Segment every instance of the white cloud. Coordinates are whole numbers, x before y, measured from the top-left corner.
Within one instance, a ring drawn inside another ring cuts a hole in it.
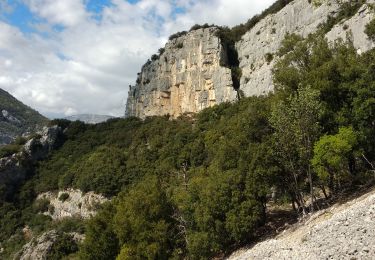
[[[40,17],[45,19],[52,24],[59,24],[65,26],[74,26],[85,20],[88,16],[85,10],[85,6],[83,1],[79,0],[25,0],[25,3],[29,6],[31,11],[39,15]]]
[[[27,104],[47,115],[69,115],[77,113],[85,113],[108,114],[120,116],[124,115],[125,103],[129,84],[134,84],[137,73],[145,61],[163,45],[170,34],[180,30],[186,30],[196,23],[209,23],[234,25],[245,21],[271,4],[273,0],[259,0],[255,1],[241,0],[142,0],[133,5],[123,0],[112,0],[112,5],[103,9],[100,20],[94,19],[92,14],[85,9],[85,0],[25,0],[31,11],[40,17],[46,19],[50,28],[54,25],[65,26],[63,31],[49,31],[50,37],[42,37],[37,34],[24,34],[17,28],[0,21],[0,88],[5,89]],[[173,5],[186,8],[186,13],[173,14]],[[46,30],[47,26],[38,26]]]

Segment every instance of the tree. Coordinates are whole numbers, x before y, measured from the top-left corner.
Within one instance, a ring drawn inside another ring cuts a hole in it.
[[[114,218],[115,227],[115,231],[121,245],[121,251],[117,259],[167,259],[173,252],[173,246],[174,229],[172,217],[172,208],[157,178],[151,176],[142,181],[128,192],[120,195],[117,205],[117,212]]]
[[[108,260],[115,259],[119,251],[119,242],[113,228],[112,220],[115,213],[115,209],[113,204],[109,203],[102,208],[95,217],[89,220],[87,224],[85,233],[86,237],[82,245],[81,244],[79,255],[81,259],[94,260]]]
[[[357,136],[352,127],[341,127],[337,135],[325,135],[314,145],[314,156],[311,162],[318,175],[330,188],[331,192],[335,193],[341,187],[341,183],[349,176],[350,170],[350,162],[354,152],[355,147],[357,144]]]
[[[313,145],[319,136],[320,132],[319,120],[322,113],[322,107],[319,98],[319,91],[315,90],[308,86],[299,88],[296,94],[292,94],[287,100],[276,105],[273,109],[270,119],[271,124],[275,130],[274,137],[276,149],[282,165],[289,174],[290,183],[293,191],[296,196],[297,204],[302,207],[303,212],[305,212],[304,201],[301,188],[307,177],[310,185],[311,207],[314,201],[313,192],[312,173],[309,166],[309,162],[312,157]]]

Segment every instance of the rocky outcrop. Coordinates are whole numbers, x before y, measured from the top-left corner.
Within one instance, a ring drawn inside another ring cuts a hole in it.
[[[372,192],[352,201],[342,205],[339,204],[325,210],[320,211],[311,216],[305,223],[299,224],[286,231],[277,237],[257,244],[251,248],[238,251],[228,258],[229,260],[262,259],[304,259],[308,260],[323,259],[375,259],[375,191]]]
[[[23,147],[20,152],[4,158],[0,158],[0,187],[2,186],[6,188],[1,191],[6,193],[12,193],[12,188],[17,185],[24,180],[27,176],[29,172],[32,165],[37,161],[45,158],[48,154],[55,146],[61,133],[61,128],[57,126],[51,127],[44,127],[35,137],[30,139]]]
[[[367,24],[374,18],[374,14],[375,10],[372,10],[368,4],[364,4],[358,11],[354,16],[347,20],[341,22],[333,27],[333,28],[326,36],[329,41],[333,41],[340,38],[346,40],[348,34],[349,38],[353,40],[353,45],[357,50],[359,54],[367,51],[375,47],[375,43],[368,39],[368,37],[364,32]],[[367,3],[375,3],[375,0],[370,0],[372,1],[367,1]]]
[[[236,93],[233,87],[230,70],[222,66],[227,60],[225,49],[216,35],[218,28],[213,27],[192,31],[167,43],[164,52],[160,57],[146,63],[139,74],[136,86],[130,86],[126,110],[126,116],[136,116],[141,118],[158,115],[170,115],[174,117],[184,114],[196,113],[203,109],[223,102],[236,100]],[[274,90],[272,75],[272,70],[277,60],[276,53],[280,47],[282,41],[287,33],[294,33],[305,37],[317,31],[319,25],[325,23],[329,16],[337,16],[343,1],[329,0],[317,2],[308,0],[295,0],[276,13],[267,16],[246,33],[236,45],[239,61],[239,66],[242,71],[242,76],[240,82],[240,88],[245,96],[257,96],[269,93]],[[346,40],[349,36],[360,53],[367,51],[375,46],[367,37],[364,32],[365,26],[374,16],[374,11],[370,9],[368,4],[374,3],[374,0],[368,0],[354,16],[346,18],[336,24],[326,36],[330,42],[340,38]]]
[[[302,0],[295,0],[275,14],[267,16],[246,33],[236,45],[239,56],[240,66],[242,70],[242,75],[240,87],[246,96],[261,95],[266,94],[273,90],[272,73],[272,69],[275,63],[275,59],[266,61],[266,56],[272,57],[279,49],[282,41],[287,33],[294,33],[306,37],[308,34],[313,33],[317,30],[319,24],[324,23],[327,19],[328,15],[335,16],[339,9],[338,1],[333,0],[321,1],[324,3],[318,6],[313,4],[314,1]],[[374,46],[367,38],[364,32],[365,25],[375,16],[371,13],[367,5],[364,5],[357,14],[347,20],[339,23],[327,34],[327,38],[331,41],[341,38],[346,39],[347,33],[352,33],[355,47],[362,51],[366,51]],[[370,0],[366,3],[375,2]]]
[[[62,234],[54,230],[52,230],[42,234],[42,235],[36,238],[32,238],[31,241],[24,245],[20,252],[19,251],[14,259],[25,260],[42,260],[47,259],[55,243],[57,243]],[[84,240],[84,236],[74,232],[66,234],[71,238],[73,243],[78,243]]]
[[[226,52],[221,43],[220,39],[216,36],[217,28],[211,27],[192,31],[180,37],[171,40],[165,45],[165,50],[158,58],[148,62],[144,65],[138,77],[136,86],[131,86],[129,91],[126,109],[126,116],[136,116],[142,118],[149,116],[164,115],[169,115],[175,118],[183,114],[189,114],[198,112],[205,108],[224,102],[235,100],[236,94],[233,87],[230,69],[221,66],[227,62]]]
[[[46,215],[50,215],[53,220],[60,220],[67,217],[73,217],[87,219],[95,215],[97,210],[99,206],[108,200],[104,196],[100,195],[90,192],[83,194],[81,190],[68,189],[66,190],[60,191],[57,193],[49,192],[41,194],[37,197],[37,200],[48,200],[50,204],[49,211],[43,213]]]

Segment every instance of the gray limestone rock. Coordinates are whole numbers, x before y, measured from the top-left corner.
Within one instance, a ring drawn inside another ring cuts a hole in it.
[[[339,9],[338,1],[332,0],[326,0],[321,6],[316,6],[307,0],[295,0],[275,14],[267,16],[246,33],[236,45],[237,50],[239,55],[240,67],[242,69],[241,88],[246,96],[258,96],[266,94],[274,90],[272,75],[272,69],[275,64],[275,60],[267,63],[265,57],[268,53],[273,54],[277,52],[281,45],[281,43],[287,33],[294,33],[305,37],[309,34],[317,31],[319,25],[327,20],[328,15],[334,16]],[[351,35],[355,46],[359,52],[364,52],[375,46],[369,41],[364,33],[365,25],[374,17],[374,13],[370,11],[366,3],[358,12],[358,13],[346,21],[342,21],[333,28],[326,36],[329,41],[334,41],[340,38],[345,40],[348,32]],[[373,0],[368,0],[367,3],[373,3]]]
[[[137,85],[130,88],[127,103],[126,112],[126,116],[136,116],[142,118],[149,116],[162,115],[169,115],[177,117],[183,114],[195,113],[200,111],[205,108],[227,101],[232,101],[236,99],[236,93],[233,88],[230,69],[222,66],[226,59],[225,51],[221,44],[220,40],[216,35],[218,28],[213,27],[192,31],[181,37],[171,40],[166,44],[164,53],[156,60],[147,62],[143,67],[141,72],[138,77]]]

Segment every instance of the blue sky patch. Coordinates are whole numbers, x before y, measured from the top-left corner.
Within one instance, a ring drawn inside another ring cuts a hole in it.
[[[19,28],[22,32],[27,33],[32,33],[36,32],[36,30],[32,25],[32,24],[39,23],[42,21],[41,19],[32,14],[28,7],[24,4],[20,2],[12,3],[13,8],[12,12],[3,14],[3,20],[8,23]]]

